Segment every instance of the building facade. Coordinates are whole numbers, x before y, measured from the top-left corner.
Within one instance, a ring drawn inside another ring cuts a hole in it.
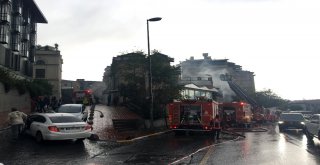
[[[0,0],[0,17],[1,21],[0,26],[0,65],[5,67],[11,70],[20,75],[27,77],[32,78],[33,69],[32,69],[35,58],[36,45],[37,33],[37,23],[47,23],[46,19],[36,4],[33,0]]]
[[[47,23],[46,19],[37,5],[33,0],[0,0],[0,68],[9,71],[14,76],[23,79],[31,79],[33,76],[33,65],[35,61],[35,55],[37,36],[37,23]],[[22,111],[26,113],[31,113],[31,101],[29,93],[19,94],[17,90],[13,89],[8,92],[4,91],[4,84],[0,81],[0,128],[5,127],[5,123],[7,120],[7,115],[13,106]]]
[[[48,80],[49,83],[53,85],[53,95],[57,98],[61,98],[61,88],[62,70],[62,66],[63,62],[62,57],[59,50],[58,51],[58,46],[56,43],[55,47],[47,46],[37,46],[35,58],[35,62],[34,66],[33,77],[35,79],[44,79]]]

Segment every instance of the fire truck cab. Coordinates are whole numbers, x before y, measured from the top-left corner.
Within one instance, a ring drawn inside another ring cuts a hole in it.
[[[224,102],[226,103],[221,103],[219,104],[219,108],[221,111],[221,115],[223,120],[224,126],[225,127],[241,127],[246,126],[251,124],[252,118],[252,112],[250,104],[243,102]]]

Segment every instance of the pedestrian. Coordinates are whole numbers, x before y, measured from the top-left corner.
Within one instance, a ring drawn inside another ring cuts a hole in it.
[[[26,118],[27,120],[27,115],[24,113],[17,110],[17,108],[12,108],[10,113],[8,115],[8,119],[9,123],[11,126],[12,135],[13,139],[17,139],[21,134],[23,130],[25,122]]]
[[[221,121],[219,115],[216,115],[215,118],[212,119],[210,123],[211,127],[212,127],[212,131],[214,140],[216,139],[220,139],[221,125]]]
[[[87,97],[85,96],[83,99],[83,105],[87,106],[89,103],[89,101]]]
[[[58,107],[58,102],[55,96],[52,96],[50,104],[51,102],[51,105],[50,105],[53,111],[54,110]]]
[[[44,97],[43,96],[39,96],[38,99],[38,109],[39,107],[38,111],[41,113],[44,113],[45,111],[45,106],[46,106],[44,101]]]

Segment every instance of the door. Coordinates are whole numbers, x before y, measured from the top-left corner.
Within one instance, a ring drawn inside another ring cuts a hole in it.
[[[42,116],[38,115],[34,115],[33,117],[32,115],[30,126],[30,134],[33,136],[35,136],[37,131],[41,130],[40,131],[43,133],[47,130],[43,130],[48,128],[44,126],[44,124],[46,121],[46,119]]]

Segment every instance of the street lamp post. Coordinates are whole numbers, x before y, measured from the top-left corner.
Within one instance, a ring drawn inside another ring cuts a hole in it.
[[[163,18],[159,17],[155,17],[153,18],[147,19],[147,33],[148,49],[149,65],[149,80],[150,96],[151,101],[150,106],[150,128],[153,128],[153,116],[154,100],[153,96],[152,81],[152,63],[150,53],[150,49],[149,32],[149,21],[152,22],[159,21]]]

